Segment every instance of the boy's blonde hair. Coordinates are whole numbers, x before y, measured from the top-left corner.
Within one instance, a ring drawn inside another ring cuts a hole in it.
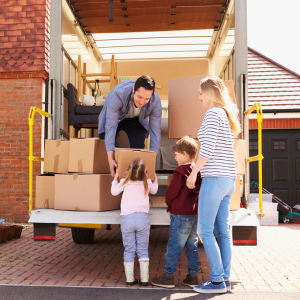
[[[183,154],[184,152],[184,151],[194,160],[196,157],[198,150],[198,145],[194,139],[188,136],[185,136],[176,142],[177,143],[173,146],[172,150],[174,154],[175,152]]]
[[[122,185],[122,186],[126,184],[129,180],[136,181],[143,181],[144,184],[145,196],[147,196],[148,190],[148,183],[147,181],[148,177],[146,171],[147,171],[147,167],[145,161],[138,157],[136,158],[134,158],[130,163],[127,172],[127,176],[126,174],[125,180]]]
[[[241,131],[241,127],[240,123],[238,119],[238,110],[236,104],[232,100],[229,94],[229,92],[223,81],[219,77],[215,76],[208,76],[200,81],[200,87],[202,91],[210,100],[214,102],[215,106],[222,108],[226,111],[231,129],[232,133],[236,135]]]

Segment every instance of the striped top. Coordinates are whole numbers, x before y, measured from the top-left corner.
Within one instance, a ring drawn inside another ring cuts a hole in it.
[[[199,156],[208,159],[208,160],[201,169],[201,177],[226,177],[235,178],[237,177],[233,149],[233,142],[234,138],[228,119],[227,115],[224,109],[217,107],[212,107],[207,111],[198,134],[198,138],[201,144]]]

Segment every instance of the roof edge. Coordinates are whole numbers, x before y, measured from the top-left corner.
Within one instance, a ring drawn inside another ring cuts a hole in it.
[[[248,46],[248,50],[249,50],[260,56],[274,64],[282,68],[288,72],[298,77],[299,79],[300,77],[300,75],[297,73],[287,68],[273,60],[267,57],[259,52]]]

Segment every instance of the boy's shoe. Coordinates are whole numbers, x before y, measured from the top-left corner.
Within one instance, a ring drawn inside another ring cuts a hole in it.
[[[227,290],[227,291],[231,291],[231,282],[229,280],[225,280],[224,282],[226,286]]]
[[[201,285],[195,286],[193,290],[199,293],[206,293],[210,294],[215,293],[225,293],[227,292],[227,288],[225,283],[223,281],[221,284],[215,285],[210,282],[212,281],[209,281],[205,282]]]
[[[157,278],[153,278],[151,283],[156,286],[167,288],[173,288],[175,287],[174,280],[174,276],[168,276],[164,274]]]
[[[186,277],[183,281],[183,284],[192,288],[193,288],[199,284],[197,276],[192,276],[189,274],[188,273]]]

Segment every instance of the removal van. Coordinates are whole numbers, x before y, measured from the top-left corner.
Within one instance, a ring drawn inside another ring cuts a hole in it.
[[[43,108],[45,145],[44,162],[41,169],[41,175],[37,176],[35,208],[30,191],[30,223],[34,223],[34,240],[55,240],[55,227],[59,226],[71,228],[75,243],[92,243],[96,229],[100,229],[102,224],[120,224],[120,197],[111,196],[110,191],[111,178],[104,141],[100,141],[96,130],[99,114],[105,102],[106,96],[117,83],[126,80],[134,80],[142,75],[150,75],[156,80],[156,91],[161,98],[162,108],[162,118],[169,121],[162,123],[162,136],[161,147],[158,155],[149,150],[149,137],[145,142],[145,149],[122,149],[119,144],[115,154],[123,177],[130,160],[137,155],[143,156],[149,165],[149,176],[152,180],[157,172],[159,184],[158,194],[150,196],[150,220],[152,225],[169,225],[170,221],[164,201],[164,194],[175,168],[171,146],[184,135],[189,135],[195,139],[206,111],[197,100],[200,79],[207,75],[217,75],[223,80],[239,110],[243,133],[235,137],[234,148],[237,171],[236,190],[230,205],[232,230],[234,245],[256,245],[256,228],[259,224],[257,214],[246,208],[249,195],[248,124],[246,113],[248,107],[247,96],[247,27],[246,0],[208,1],[160,1],[114,1],[115,5],[91,2],[58,0],[50,3],[51,14],[50,27],[50,75],[46,88],[46,103]],[[168,165],[167,170],[154,163],[160,160],[160,166]],[[241,200],[245,208],[240,208]],[[29,159],[34,160],[32,152]]]

